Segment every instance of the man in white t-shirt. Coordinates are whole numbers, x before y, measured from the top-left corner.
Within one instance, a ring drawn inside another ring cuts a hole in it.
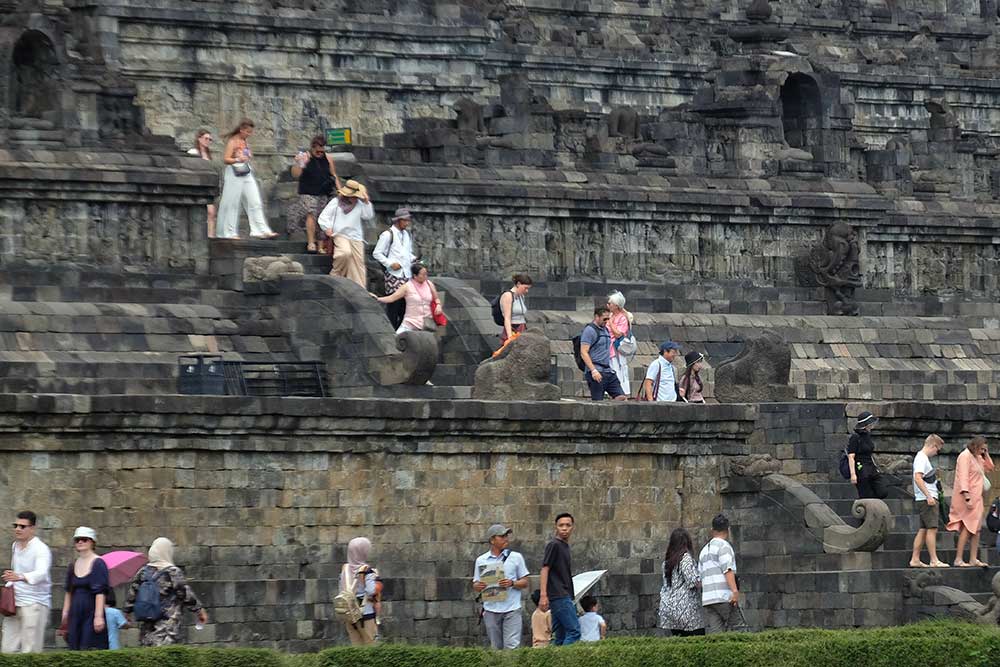
[[[676,378],[673,362],[678,355],[681,348],[676,342],[666,341],[660,345],[660,356],[650,364],[647,370],[643,385],[645,400],[652,401],[673,402],[677,401]]]
[[[936,537],[938,525],[938,493],[936,473],[929,459],[938,454],[943,446],[943,440],[937,434],[932,434],[927,437],[921,450],[915,455],[913,463],[913,488],[915,505],[920,518],[920,527],[914,539],[909,567],[949,567],[939,559],[936,552]],[[930,559],[929,566],[920,560],[921,549],[925,542]]]
[[[529,586],[528,572],[523,556],[518,552],[509,549],[509,537],[512,531],[501,524],[494,524],[487,530],[487,538],[491,549],[479,556],[475,562],[472,584],[474,590],[483,597],[483,621],[492,649],[515,649],[520,646],[522,630],[522,591]]]

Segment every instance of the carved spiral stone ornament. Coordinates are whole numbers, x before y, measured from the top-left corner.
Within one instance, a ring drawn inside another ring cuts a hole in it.
[[[823,541],[824,550],[828,553],[844,553],[854,551],[875,551],[886,539],[894,524],[892,514],[885,502],[879,499],[859,499],[854,502],[851,515],[863,521],[861,527],[855,528],[846,525],[831,525],[824,530]]]
[[[886,503],[877,499],[862,499],[855,501],[852,510],[853,516],[863,520],[862,526],[855,528],[850,526],[811,490],[799,482],[783,474],[770,474],[762,479],[761,492],[788,511],[801,511],[803,523],[809,532],[822,541],[823,549],[826,553],[845,553],[855,551],[873,552],[884,542],[894,523],[892,515]]]

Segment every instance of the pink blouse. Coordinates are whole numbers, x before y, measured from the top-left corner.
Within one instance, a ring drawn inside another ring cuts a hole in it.
[[[612,332],[611,325],[613,324],[615,329],[623,334],[627,334],[630,328],[627,314],[623,311],[621,311],[617,314],[612,316],[607,327],[609,335],[612,341],[611,345],[610,354],[611,357],[615,357],[618,353],[614,344],[615,338]]]
[[[419,331],[424,329],[425,319],[432,316],[430,305],[433,297],[431,282],[428,280],[421,283],[416,280],[409,280],[405,296],[405,302],[406,306],[403,324],[406,328]]]

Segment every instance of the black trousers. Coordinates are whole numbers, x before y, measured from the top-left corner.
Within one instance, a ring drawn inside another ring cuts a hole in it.
[[[871,473],[858,476],[857,490],[859,499],[868,498],[882,498],[886,497],[885,491],[878,472]]]
[[[397,301],[386,305],[386,314],[394,331],[401,325],[404,319],[406,306],[405,299],[401,299]]]

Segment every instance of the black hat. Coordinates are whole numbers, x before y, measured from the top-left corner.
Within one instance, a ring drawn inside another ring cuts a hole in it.
[[[855,429],[874,425],[880,420],[870,412],[866,411],[859,414],[857,420]]]
[[[696,363],[703,360],[706,356],[704,354],[696,351],[691,351],[685,355],[685,362],[686,366],[691,366]]]

